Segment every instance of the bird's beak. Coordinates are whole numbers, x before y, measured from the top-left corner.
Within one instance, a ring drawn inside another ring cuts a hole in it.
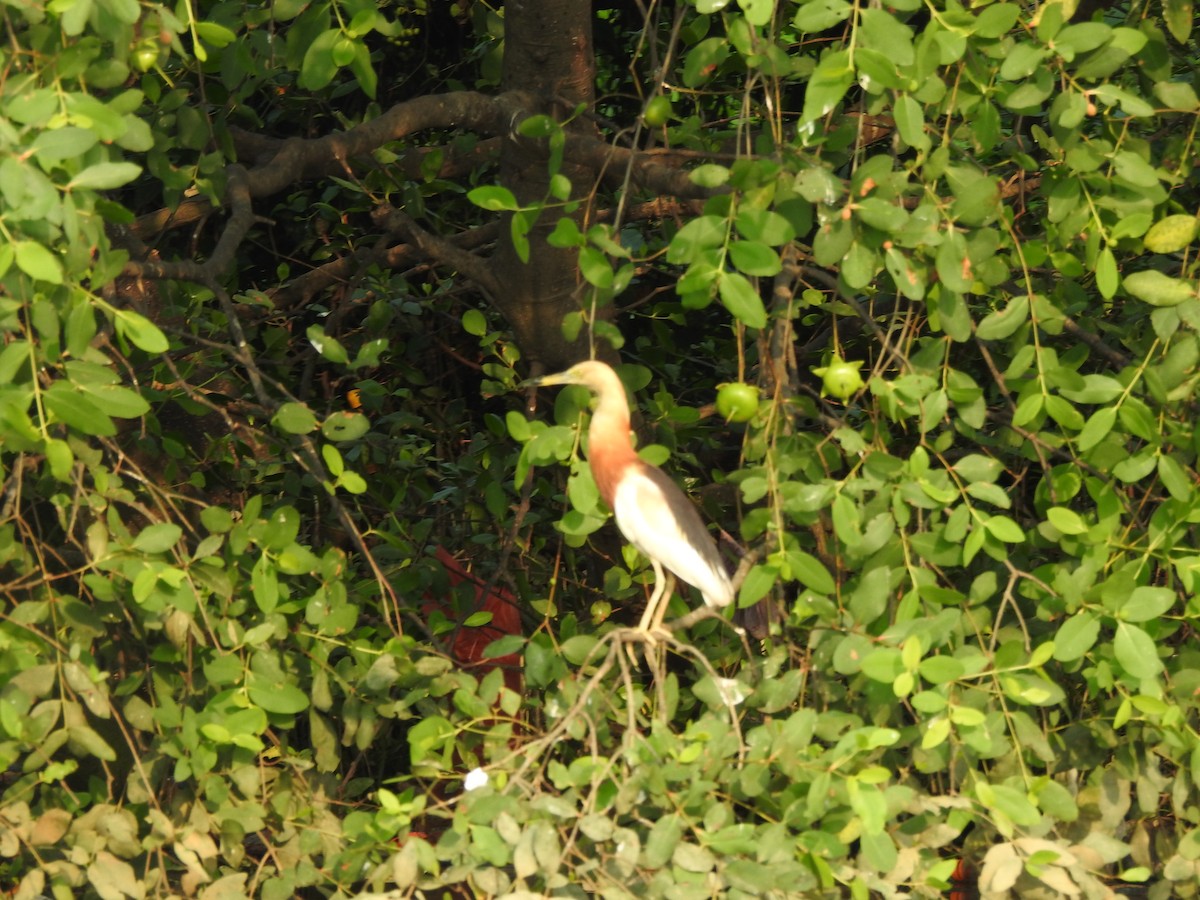
[[[567,377],[567,372],[560,372],[526,380],[518,384],[517,388],[521,390],[542,386],[551,386],[572,383]]]

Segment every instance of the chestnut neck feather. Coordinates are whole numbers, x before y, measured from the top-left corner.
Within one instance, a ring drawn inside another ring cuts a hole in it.
[[[617,486],[627,469],[640,463],[629,437],[630,422],[627,412],[620,410],[616,415],[600,406],[595,411],[588,431],[589,443],[589,463],[600,494],[610,509],[614,507],[614,499]]]

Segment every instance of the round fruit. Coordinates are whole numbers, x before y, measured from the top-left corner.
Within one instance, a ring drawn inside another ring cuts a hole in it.
[[[722,384],[719,388],[715,405],[718,413],[728,422],[744,422],[750,420],[758,410],[759,391],[757,387],[740,382]]]
[[[859,367],[859,363],[846,361],[839,356],[835,355],[826,367],[812,369],[813,373],[822,379],[822,393],[843,400],[849,399],[864,386]]]
[[[658,95],[651,99],[647,105],[643,115],[646,124],[653,127],[664,126],[672,114],[673,110],[671,102],[666,96]]]
[[[144,41],[135,48],[133,55],[133,65],[138,71],[147,72],[157,63],[159,52],[158,47],[151,41]]]

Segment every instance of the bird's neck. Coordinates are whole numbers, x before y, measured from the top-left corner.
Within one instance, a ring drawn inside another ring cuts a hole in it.
[[[600,494],[605,503],[612,509],[617,486],[622,476],[630,465],[636,464],[639,460],[630,440],[630,420],[626,409],[605,409],[601,406],[594,411],[589,431],[589,463]]]

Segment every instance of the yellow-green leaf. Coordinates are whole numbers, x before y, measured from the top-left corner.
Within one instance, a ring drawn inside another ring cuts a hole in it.
[[[1172,253],[1181,250],[1194,240],[1196,233],[1196,217],[1188,215],[1179,214],[1169,216],[1155,223],[1146,234],[1144,240],[1146,248],[1156,253]]]
[[[1152,306],[1163,307],[1176,306],[1197,295],[1194,286],[1180,279],[1169,276],[1157,270],[1143,270],[1126,276],[1123,283],[1128,293]]]

